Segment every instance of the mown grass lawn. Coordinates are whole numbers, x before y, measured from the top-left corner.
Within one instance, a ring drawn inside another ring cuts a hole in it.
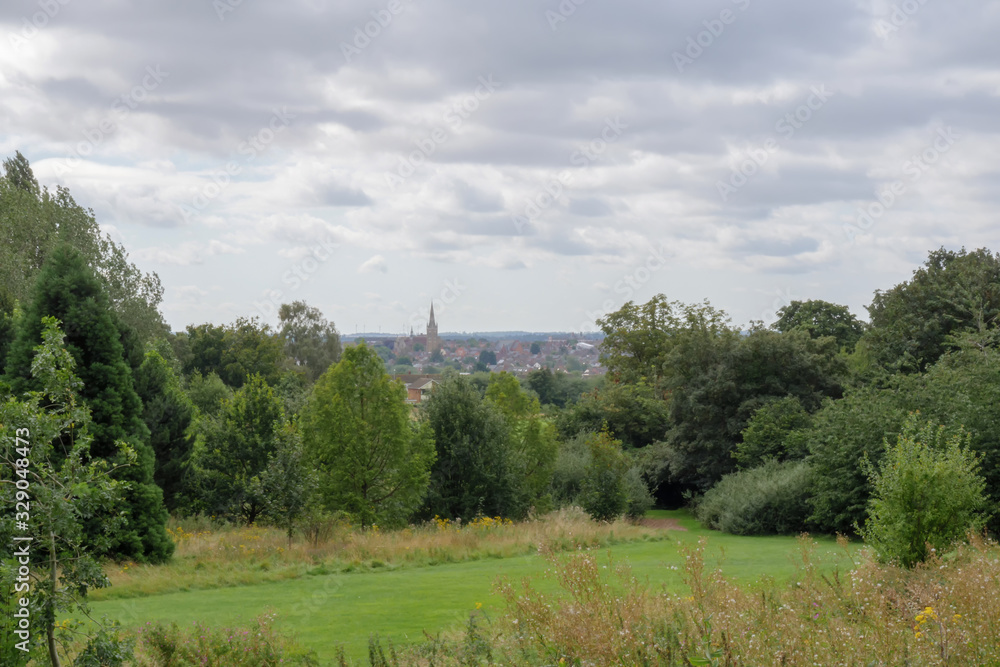
[[[345,646],[348,656],[359,660],[367,654],[368,636],[376,633],[397,643],[420,641],[426,632],[433,634],[461,628],[479,602],[488,615],[502,613],[503,603],[493,592],[493,584],[501,575],[516,580],[543,573],[549,564],[539,554],[419,567],[405,567],[394,570],[309,576],[284,582],[94,602],[95,616],[107,615],[131,627],[150,621],[173,621],[183,626],[198,621],[216,626],[245,621],[269,609],[278,614],[280,628],[293,632],[304,646],[315,650],[323,661],[333,660],[338,645]],[[601,551],[618,563],[627,562],[636,576],[675,591],[684,587],[680,576],[684,558],[679,549],[706,536],[710,565],[723,553],[722,570],[728,576],[750,583],[770,577],[780,582],[792,577],[800,560],[798,540],[792,537],[736,537],[702,529],[684,511],[653,511],[650,517],[677,519],[688,531],[670,531],[668,540],[620,544]],[[828,567],[851,568],[851,562],[830,538],[820,538],[816,556]],[[538,587],[544,590],[555,586],[546,580]]]

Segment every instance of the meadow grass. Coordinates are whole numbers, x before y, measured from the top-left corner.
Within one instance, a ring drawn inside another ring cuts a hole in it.
[[[437,525],[406,534],[362,535],[364,548],[352,547],[352,561],[339,556],[340,570],[324,574],[307,559],[299,576],[234,588],[194,590],[140,597],[142,588],[134,586],[132,599],[107,599],[92,605],[97,616],[105,614],[133,627],[146,622],[175,621],[184,627],[198,621],[220,624],[244,623],[265,612],[276,614],[276,628],[294,633],[301,645],[316,651],[323,661],[333,660],[340,645],[351,659],[358,660],[367,654],[368,638],[375,633],[400,645],[423,642],[427,636],[452,635],[466,626],[472,613],[500,618],[507,603],[495,587],[501,579],[519,583],[526,577],[541,578],[535,585],[542,592],[555,595],[560,585],[551,576],[554,566],[550,559],[561,551],[594,556],[603,570],[627,562],[636,578],[652,588],[680,592],[686,590],[682,579],[685,551],[710,534],[706,556],[710,566],[743,583],[785,582],[796,575],[797,539],[786,537],[739,538],[704,530],[684,511],[651,513],[651,517],[675,519],[687,531],[665,531],[622,524],[596,525],[572,513],[545,521],[492,528],[494,537],[503,534],[504,549],[486,539],[447,534],[463,532],[448,528],[436,537],[460,548],[451,558],[433,547]],[[814,561],[822,572],[850,563],[849,555],[829,539],[820,539]],[[204,572],[188,566],[182,569],[160,566],[177,577]],[[363,552],[368,560],[367,566],[348,569]],[[198,548],[212,554],[210,535]],[[415,544],[421,544],[424,556],[410,556]],[[171,583],[175,591],[190,584],[181,579]],[[371,558],[384,559],[385,566],[371,567]],[[325,554],[327,559],[337,558],[335,549]],[[229,545],[227,553],[238,554],[251,548],[235,551]],[[218,555],[220,570],[225,561]]]
[[[105,568],[112,587],[93,591],[89,599],[95,601],[282,581],[308,576],[365,571],[392,570],[401,567],[428,566],[486,559],[503,559],[537,552],[540,544],[550,551],[562,551],[590,547],[604,547],[626,542],[666,539],[665,531],[624,522],[594,523],[578,508],[569,508],[515,525],[508,520],[484,517],[463,526],[443,518],[397,531],[371,530],[362,531],[345,524],[331,522],[316,541],[299,539],[290,543],[284,530],[267,527],[229,527],[201,518],[180,521],[172,518],[167,528],[177,545],[173,560],[163,565],[142,565],[134,563],[108,563]]]
[[[995,595],[1000,577],[1000,547],[972,534],[968,543],[943,556],[935,554],[913,570],[877,563],[867,551],[859,554],[844,543],[843,554],[852,567],[830,571],[816,563],[817,544],[805,538],[800,545],[800,563],[794,577],[786,583],[762,582],[752,585],[734,581],[706,563],[704,543],[684,549],[684,591],[672,592],[652,587],[636,578],[627,566],[609,571],[592,552],[553,558],[544,582],[558,582],[558,591],[547,590],[533,582],[500,584],[508,608],[503,616],[490,617],[473,612],[466,631],[454,637],[402,649],[400,659],[386,661],[385,665],[457,665],[480,664],[543,665],[718,665],[888,665],[999,665],[1000,657],[1000,596]]]

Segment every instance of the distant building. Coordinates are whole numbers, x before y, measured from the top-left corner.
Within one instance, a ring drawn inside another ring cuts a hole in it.
[[[436,322],[432,303],[428,322],[426,335],[414,335],[412,327],[409,336],[401,336],[395,339],[393,348],[396,356],[412,356],[416,353],[423,351],[430,355],[436,350],[442,350],[441,340],[438,334],[438,326]],[[419,344],[420,349],[416,348]]]
[[[423,374],[403,374],[399,375],[393,375],[392,379],[402,382],[406,389],[407,395],[406,402],[411,405],[417,405],[429,399],[433,388],[439,383],[435,376]]]
[[[430,354],[441,349],[441,342],[438,333],[438,326],[435,320],[434,310],[432,302],[430,310],[429,320],[427,326],[427,349]]]

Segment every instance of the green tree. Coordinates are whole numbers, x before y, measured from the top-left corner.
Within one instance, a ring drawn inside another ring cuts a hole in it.
[[[57,627],[56,620],[65,614],[88,615],[87,590],[110,585],[97,559],[100,553],[108,551],[116,541],[114,533],[122,528],[123,520],[114,510],[121,505],[127,483],[121,482],[106,459],[91,457],[90,413],[78,394],[82,384],[74,372],[76,364],[54,317],[43,320],[42,344],[36,347],[31,370],[39,390],[27,393],[22,401],[10,396],[0,404],[0,432],[5,443],[0,474],[0,498],[11,511],[0,520],[0,539],[12,549],[5,549],[0,575],[0,608],[6,612],[0,620],[0,653],[5,665],[20,665],[24,654],[12,645],[22,640],[35,660],[58,666],[69,645],[79,641],[81,634],[87,641],[82,653],[100,657],[103,665],[121,665],[130,653],[128,645],[117,641],[113,625],[73,623],[68,627]],[[14,599],[30,599],[29,613],[34,627],[43,629],[30,640],[15,633]],[[25,562],[23,552],[29,554],[29,579],[30,596],[24,588],[14,589],[14,574]],[[118,467],[134,464],[136,455],[125,442],[119,441]],[[103,516],[102,530],[97,535],[88,530],[93,518]],[[13,519],[24,519],[27,529],[17,527]],[[13,511],[25,508],[26,517],[17,517]]]
[[[194,371],[188,379],[187,386],[187,394],[201,414],[212,416],[217,415],[225,401],[233,396],[233,390],[227,386],[216,373],[212,372],[203,376],[199,371]]]
[[[49,255],[61,244],[69,244],[80,252],[99,280],[116,315],[144,342],[165,334],[165,325],[158,310],[164,292],[156,273],[144,273],[128,260],[128,255],[124,248],[102,232],[92,212],[78,205],[66,189],[58,186],[54,192],[39,186],[26,159],[18,152],[15,157],[4,161],[4,176],[0,178],[0,282],[15,301],[25,302],[30,298],[34,283]]]
[[[491,350],[481,350],[478,358],[478,362],[485,365],[497,365],[497,359],[495,351]]]
[[[285,366],[284,362],[283,341],[266,323],[262,323],[256,318],[240,318],[232,325],[227,327],[224,339],[225,348],[223,354],[220,376],[230,387],[239,388],[251,375],[259,375],[271,386],[275,386],[280,382]]]
[[[590,458],[581,483],[580,494],[581,507],[596,521],[610,521],[616,519],[625,513],[628,507],[628,497],[626,485],[626,476],[628,472],[628,463],[621,446],[621,442],[614,439],[606,429],[588,438]]]
[[[742,434],[742,439],[737,445],[733,455],[741,468],[752,468],[772,459],[778,461],[804,458],[808,453],[808,430],[811,425],[810,415],[802,406],[800,400],[792,395],[765,403],[754,412]]]
[[[547,507],[551,501],[546,495],[549,488],[558,450],[557,431],[553,424],[541,415],[538,399],[523,391],[517,378],[511,374],[504,372],[497,374],[492,374],[485,395],[486,400],[496,406],[508,421],[511,435],[510,445],[511,463],[522,480],[522,488],[528,502],[537,508]]]
[[[2,370],[3,364],[7,356],[10,346],[13,342],[16,331],[16,319],[17,305],[7,290],[0,284],[0,370]]]
[[[726,314],[713,308],[707,301],[701,304],[684,304],[678,301],[669,302],[664,295],[658,294],[645,304],[637,305],[630,301],[616,311],[596,321],[606,335],[601,346],[600,359],[615,380],[634,384],[644,379],[653,386],[658,386],[663,378],[672,372],[671,356],[675,356],[675,350],[691,338],[716,338],[735,333]]]
[[[291,360],[294,367],[303,371],[309,383],[313,382],[341,357],[341,347],[340,336],[333,323],[328,322],[317,308],[308,306],[304,301],[296,301],[290,304],[282,304],[279,309],[280,335],[284,342],[286,353]]]
[[[970,433],[972,448],[978,453],[990,496],[991,509],[1000,507],[1000,350],[981,348],[972,343],[961,343],[957,349],[944,355],[924,373],[898,374],[884,379],[876,384],[851,388],[843,399],[831,402],[814,415],[812,428],[808,432],[811,463],[816,473],[811,503],[814,508],[813,521],[825,532],[851,532],[854,523],[863,523],[871,490],[869,480],[859,463],[865,456],[875,465],[881,462],[883,440],[893,441],[903,425],[904,415],[917,409],[928,419],[951,428],[962,426]],[[990,529],[999,528],[995,512]]]
[[[223,371],[223,357],[226,347],[226,327],[208,323],[200,325],[188,325],[186,331],[176,336],[175,350],[180,361],[185,375],[192,375],[196,373],[207,376],[213,373],[220,378]]]
[[[340,361],[320,377],[303,412],[301,422],[307,456],[319,475],[319,491],[328,509],[346,511],[365,527],[375,524],[398,525],[404,523],[419,506],[427,490],[430,466],[434,462],[435,452],[429,428],[424,422],[411,420],[402,382],[390,380],[377,353],[363,343],[346,349]]]
[[[977,457],[969,448],[969,436],[962,428],[950,433],[945,427],[921,421],[917,412],[910,414],[894,446],[885,441],[886,453],[881,465],[876,466],[866,459],[865,467],[874,491],[868,510],[868,519],[863,527],[856,526],[857,531],[874,550],[881,562],[895,561],[908,568],[927,559],[929,548],[942,553],[970,531],[978,531],[984,524],[982,512],[986,504],[984,493],[985,482],[979,474]]]
[[[542,405],[553,405],[559,408],[563,408],[578,401],[591,389],[596,388],[594,382],[572,376],[564,372],[554,372],[547,367],[529,372],[527,379],[527,386],[537,394]]]
[[[794,301],[778,310],[778,319],[771,327],[783,333],[799,328],[806,330],[813,338],[831,336],[835,338],[840,349],[851,352],[865,330],[864,324],[855,317],[847,307],[820,300],[810,300],[806,301]]]
[[[536,355],[540,354],[541,348],[540,344],[537,342],[533,342],[530,347],[530,355]]]
[[[143,404],[142,418],[150,433],[150,441],[155,457],[154,481],[163,491],[165,505],[170,511],[178,508],[179,496],[182,492],[193,445],[191,427],[196,415],[196,407],[182,388],[180,380],[170,364],[161,354],[151,349],[134,375],[135,389]]]
[[[292,423],[286,423],[283,429],[277,434],[275,450],[269,457],[268,464],[260,476],[258,494],[263,498],[267,517],[286,530],[289,548],[291,548],[292,539],[296,526],[304,520],[315,498],[318,484],[318,474],[310,465],[306,457],[300,432]]]
[[[587,394],[561,414],[558,421],[561,434],[567,439],[580,432],[596,432],[606,425],[615,438],[621,440],[627,449],[640,448],[663,439],[670,426],[669,405],[662,393],[643,380],[634,383],[607,383],[599,389]]]
[[[985,248],[968,252],[964,248],[958,252],[941,249],[930,253],[924,265],[915,271],[911,280],[900,284],[887,291],[877,291],[869,310],[871,327],[865,337],[877,361],[889,370],[922,371],[937,361],[950,346],[949,337],[962,331],[983,332],[996,329],[1000,312],[1000,254],[994,254]]]
[[[130,367],[126,360],[119,323],[99,281],[95,278],[81,254],[72,247],[64,245],[50,253],[38,277],[31,301],[26,308],[7,359],[6,378],[16,394],[41,388],[31,373],[32,350],[42,341],[42,318],[52,316],[63,322],[67,348],[73,356],[83,385],[80,396],[92,413],[90,455],[117,465],[118,441],[127,441],[137,456],[136,465],[121,469],[122,480],[130,482],[122,511],[127,518],[126,528],[120,531],[109,553],[117,557],[160,562],[170,557],[174,547],[165,530],[167,515],[160,488],[154,483],[155,455],[149,443],[149,431],[142,420],[142,404],[135,390]],[[95,518],[90,530],[95,533],[100,530],[101,518]]]
[[[200,424],[200,441],[196,446],[194,458],[199,474],[198,484],[202,501],[208,510],[220,515],[232,517],[251,526],[265,509],[266,503],[260,488],[260,478],[274,453],[287,422],[281,400],[261,376],[253,374],[231,399],[225,401],[218,417],[204,419]]]
[[[269,325],[262,323],[256,318],[241,318],[231,325],[220,326],[209,324],[187,327],[183,365],[184,374],[188,375],[198,372],[206,376],[215,372],[228,387],[239,389],[250,375],[260,375],[270,386],[276,386],[280,381],[285,369],[284,341],[272,331]]]
[[[437,458],[431,470],[431,482],[422,514],[429,518],[435,515],[452,519],[459,517],[470,520],[477,516],[501,516],[515,518],[523,516],[527,509],[523,499],[521,483],[513,461],[510,446],[511,437],[509,424],[498,408],[485,400],[465,376],[452,375],[443,378],[426,404],[426,415],[434,436]]]
[[[733,454],[752,415],[762,406],[775,399],[790,396],[796,398],[807,412],[814,412],[820,407],[824,397],[840,397],[847,367],[832,338],[811,339],[804,331],[794,330],[786,335],[755,326],[747,335],[694,339],[699,345],[680,345],[672,363],[670,412],[673,425],[666,437],[672,451],[670,466],[672,479],[677,483],[704,490],[735,469]]]

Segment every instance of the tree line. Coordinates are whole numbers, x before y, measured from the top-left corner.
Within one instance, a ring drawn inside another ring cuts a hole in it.
[[[872,505],[887,518],[885,499],[911,482],[884,473],[883,461],[902,461],[913,469],[947,460],[971,499],[980,490],[993,517],[1000,501],[1000,333],[1000,257],[987,250],[934,250],[910,280],[874,295],[866,324],[842,306],[814,299],[783,307],[775,324],[738,326],[710,303],[686,304],[658,295],[643,304],[630,302],[597,321],[605,335],[600,353],[609,375],[597,382],[543,368],[521,379],[505,373],[444,373],[427,402],[410,407],[402,384],[388,376],[384,357],[363,342],[344,348],[335,326],[303,301],[281,305],[277,329],[252,318],[170,332],[158,310],[163,291],[157,276],[140,271],[65,189],[42,189],[19,153],[5,162],[0,184],[0,398],[5,438],[20,419],[37,424],[44,435],[38,480],[77,480],[72,512],[50,495],[70,542],[38,547],[32,558],[90,563],[80,555],[163,563],[174,549],[165,529],[168,514],[202,514],[247,525],[263,521],[308,534],[328,520],[349,521],[364,529],[442,518],[467,521],[483,515],[521,519],[559,506],[581,505],[596,519],[643,515],[655,501],[667,507],[687,503],[712,527],[740,534],[815,532],[864,533]],[[5,465],[0,486],[6,507],[14,489],[13,470]],[[80,588],[102,584],[99,569],[77,572]],[[12,515],[0,517],[0,541],[8,545],[15,529]],[[975,501],[951,508],[959,515]]]

